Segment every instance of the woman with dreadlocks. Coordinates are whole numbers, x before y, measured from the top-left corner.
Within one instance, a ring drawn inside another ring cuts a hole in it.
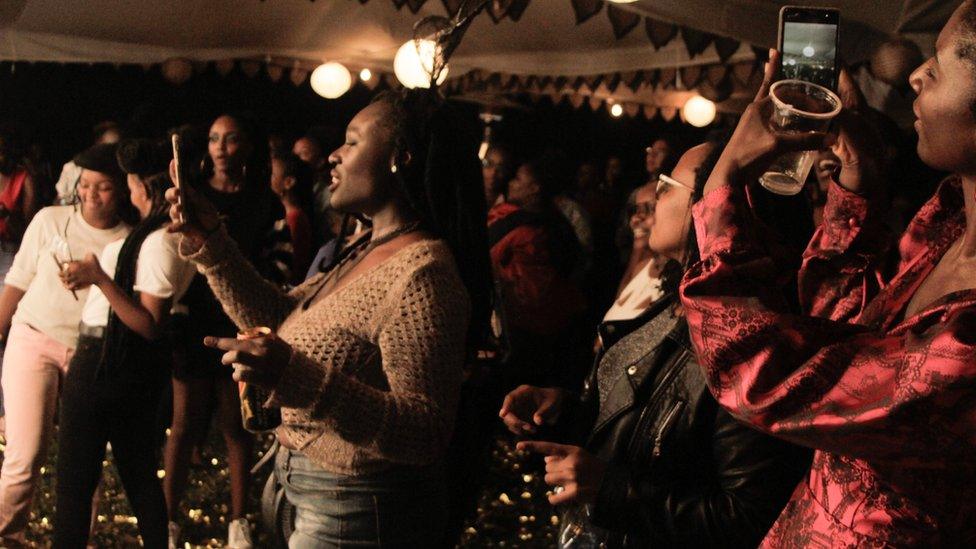
[[[181,210],[175,192],[170,192],[175,227],[184,234],[180,250],[197,264],[224,307],[240,328],[267,326],[275,334],[245,341],[208,337],[205,344],[225,351],[224,364],[235,364],[235,378],[272,389],[269,405],[280,406],[283,424],[275,431],[281,444],[275,464],[289,501],[297,508],[296,529],[288,544],[293,548],[362,544],[366,546],[425,546],[442,536],[446,517],[445,453],[452,434],[466,349],[472,349],[486,326],[490,288],[484,201],[480,188],[475,143],[459,139],[451,111],[431,91],[409,90],[381,94],[349,122],[344,145],[332,153],[331,207],[370,218],[373,230],[341,251],[330,266],[287,294],[263,279],[249,266],[206,201],[190,192],[191,215],[185,224],[177,224]]]
[[[118,163],[127,174],[131,202],[142,220],[127,237],[106,245],[99,258],[90,253],[80,260],[69,262],[60,275],[65,288],[73,291],[90,288],[82,313],[79,341],[62,390],[54,548],[85,548],[89,533],[92,494],[100,478],[107,441],[111,443],[116,464],[146,547],[165,547],[167,543],[167,516],[163,494],[157,474],[157,440],[155,424],[159,401],[169,375],[171,349],[165,334],[170,307],[187,289],[196,270],[178,254],[176,236],[166,232],[168,206],[163,195],[171,183],[165,171],[168,160],[165,145],[147,140],[130,140],[119,144]]]
[[[563,546],[605,543],[608,547],[755,547],[774,520],[809,461],[803,451],[740,424],[711,398],[690,344],[684,316],[676,295],[682,267],[696,260],[695,235],[691,222],[691,203],[702,194],[709,157],[714,160],[721,148],[712,142],[689,150],[669,175],[661,175],[656,188],[657,201],[647,246],[670,261],[664,275],[664,295],[636,319],[603,322],[598,329],[605,350],[598,356],[579,396],[572,396],[564,390],[523,385],[506,396],[500,414],[509,431],[522,436],[537,434],[543,425],[559,423],[566,431],[583,430],[565,444],[538,440],[518,442],[518,448],[546,455],[545,482],[555,487],[550,503],[571,506],[564,518]]]

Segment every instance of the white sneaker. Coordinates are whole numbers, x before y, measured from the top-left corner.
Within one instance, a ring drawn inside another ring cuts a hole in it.
[[[168,549],[181,549],[180,541],[181,537],[181,527],[176,522],[170,521],[168,524]]]
[[[253,549],[250,526],[246,518],[240,518],[230,522],[228,528],[228,534],[227,549]]]

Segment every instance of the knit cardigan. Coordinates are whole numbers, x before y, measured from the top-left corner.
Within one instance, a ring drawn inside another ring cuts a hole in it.
[[[230,318],[241,328],[267,325],[294,349],[267,404],[282,406],[282,431],[298,450],[325,470],[341,474],[358,475],[384,471],[397,464],[419,466],[438,462],[444,455],[452,433],[462,377],[466,333],[470,317],[470,301],[448,246],[441,240],[424,240],[406,245],[384,261],[303,310],[302,305],[322,283],[324,274],[318,274],[287,294],[260,277],[222,228],[211,236],[199,251],[186,256],[197,264]]]

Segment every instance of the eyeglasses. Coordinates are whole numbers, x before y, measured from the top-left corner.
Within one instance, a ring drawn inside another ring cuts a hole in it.
[[[667,186],[674,186],[682,188],[690,192],[694,193],[694,188],[675,179],[667,175],[661,174],[658,177],[655,193],[660,195]]]

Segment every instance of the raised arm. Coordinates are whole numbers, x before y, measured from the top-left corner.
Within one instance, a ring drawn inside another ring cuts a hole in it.
[[[229,317],[242,329],[257,326],[265,326],[275,330],[298,303],[298,299],[282,291],[278,285],[263,278],[249,261],[243,256],[237,245],[221,226],[206,239],[203,246],[186,257],[196,263],[199,271],[205,276],[216,297]],[[181,253],[187,249],[181,243]]]
[[[838,320],[852,320],[883,285],[880,263],[888,247],[888,237],[878,218],[877,209],[867,197],[850,191],[834,181],[830,186],[821,224],[804,253],[803,262],[798,278],[801,305],[807,314]]]
[[[264,279],[244,256],[237,245],[227,233],[216,211],[210,203],[189,188],[184,189],[183,197],[191,203],[185,210],[179,193],[174,187],[166,191],[166,198],[171,203],[169,231],[183,234],[179,247],[180,254],[194,262],[201,273],[205,275],[215,295],[230,318],[242,329],[257,326],[264,326],[275,329],[296,306],[297,298],[285,293],[276,285]],[[176,167],[171,164],[171,176]]]
[[[934,452],[970,456],[976,448],[976,434],[969,419],[976,411],[976,402],[970,396],[976,373],[976,297],[946,311],[935,308],[886,334],[862,326],[782,312],[781,298],[767,280],[773,266],[755,245],[736,190],[727,185],[710,193],[695,207],[694,218],[703,260],[687,272],[680,291],[692,339],[710,388],[720,404],[740,419],[762,430],[800,444],[848,456],[903,462]]]

